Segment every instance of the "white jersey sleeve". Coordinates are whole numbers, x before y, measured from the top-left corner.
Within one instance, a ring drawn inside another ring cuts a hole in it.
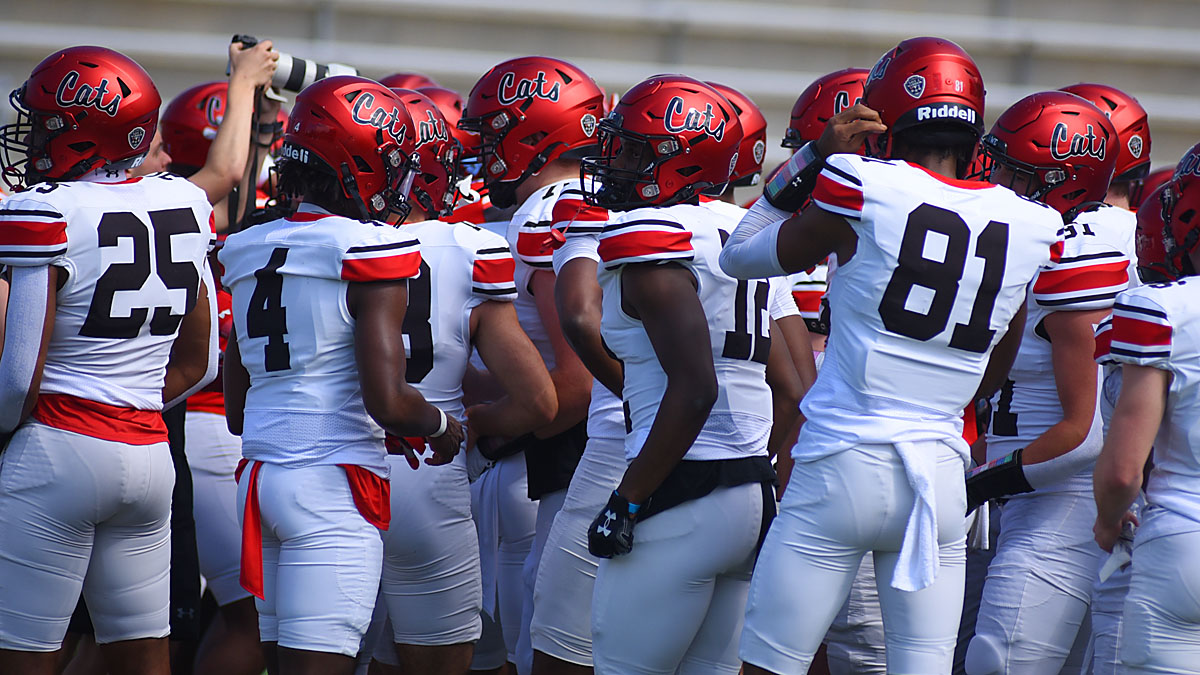
[[[67,279],[57,293],[54,330],[47,351],[40,392],[66,394],[106,404],[143,410],[161,410],[161,392],[172,345],[184,316],[195,307],[208,251],[214,241],[210,207],[202,190],[182,178],[163,173],[112,183],[78,181],[44,185],[0,201],[0,265],[52,265],[66,271]]]
[[[1161,369],[1171,374],[1166,410],[1154,446],[1154,463],[1147,489],[1147,503],[1165,508],[1200,523],[1200,315],[1196,302],[1196,277],[1189,277],[1173,283],[1153,284],[1132,289],[1119,295],[1114,310],[1111,350],[1113,359],[1121,363]]]
[[[228,237],[218,256],[224,267],[223,281],[232,296],[233,321],[241,358],[251,380],[245,406],[243,453],[246,458],[290,466],[352,463],[386,476],[383,432],[366,413],[359,384],[354,338],[355,324],[347,303],[347,291],[351,282],[397,281],[419,277],[422,262],[418,241],[397,228],[339,217],[306,204],[292,217],[258,225]]]

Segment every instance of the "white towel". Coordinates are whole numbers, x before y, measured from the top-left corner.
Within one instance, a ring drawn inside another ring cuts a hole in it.
[[[906,475],[915,497],[912,511],[909,515],[900,551],[893,574],[892,587],[902,591],[917,591],[930,585],[934,582],[939,564],[936,512],[936,497],[934,487],[937,459],[933,442],[899,442],[894,445],[905,469]]]

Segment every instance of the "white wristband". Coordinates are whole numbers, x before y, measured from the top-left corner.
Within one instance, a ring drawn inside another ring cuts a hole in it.
[[[448,419],[446,413],[439,408],[437,409],[440,416],[440,423],[437,431],[428,435],[428,438],[438,438],[445,434],[448,426]]]

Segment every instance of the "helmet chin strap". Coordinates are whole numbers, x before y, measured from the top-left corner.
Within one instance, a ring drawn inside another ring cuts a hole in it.
[[[360,220],[365,221],[372,220],[359,191],[356,180],[347,163],[343,162],[340,166],[339,171],[341,183],[344,190],[356,207]]]

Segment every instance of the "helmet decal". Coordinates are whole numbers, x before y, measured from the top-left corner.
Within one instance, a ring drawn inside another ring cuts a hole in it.
[[[1106,138],[1102,136],[1097,136],[1092,125],[1088,123],[1086,134],[1074,133],[1068,141],[1068,128],[1066,122],[1058,122],[1054,127],[1049,147],[1051,156],[1056,160],[1062,161],[1074,157],[1093,157],[1099,160],[1104,160],[1106,153]]]
[[[119,93],[114,92],[111,99],[104,101],[104,97],[108,92],[109,79],[101,79],[97,87],[93,88],[86,84],[79,85],[77,89],[71,90],[78,84],[79,76],[78,71],[72,70],[65,76],[58,86],[56,93],[56,102],[63,107],[74,106],[92,107],[112,117],[117,115],[122,98]]]
[[[915,73],[905,80],[903,86],[906,92],[915,99],[919,99],[924,94],[926,81],[924,77]]]
[[[140,146],[146,135],[145,129],[141,127],[134,127],[129,133],[127,139],[131,149],[136,149]]]
[[[426,110],[425,112],[427,119],[418,121],[417,124],[417,147],[419,148],[425,144],[432,143],[437,141],[448,142],[450,138],[444,119],[438,119],[432,110]]]
[[[581,128],[588,137],[593,137],[595,134],[597,126],[597,117],[589,112],[581,117],[580,124],[581,122]]]
[[[498,101],[503,105],[509,105],[521,100],[537,98],[558,103],[560,96],[561,83],[557,82],[547,90],[546,72],[538,70],[534,79],[524,78],[518,81],[514,72],[507,72],[502,76],[497,93]]]
[[[698,131],[721,142],[725,135],[726,121],[722,119],[716,120],[712,104],[707,103],[703,112],[690,107],[684,112],[684,101],[682,97],[674,96],[668,103],[663,120],[666,130],[672,133],[691,131]]]
[[[1143,150],[1143,141],[1140,135],[1135,134],[1129,138],[1127,146],[1131,154],[1136,158],[1140,158]]]
[[[361,125],[374,127],[385,132],[398,144],[402,144],[407,134],[407,128],[400,120],[400,112],[394,105],[390,112],[384,110],[383,106],[375,108],[375,96],[367,91],[358,96],[353,105],[351,113],[354,121]]]

